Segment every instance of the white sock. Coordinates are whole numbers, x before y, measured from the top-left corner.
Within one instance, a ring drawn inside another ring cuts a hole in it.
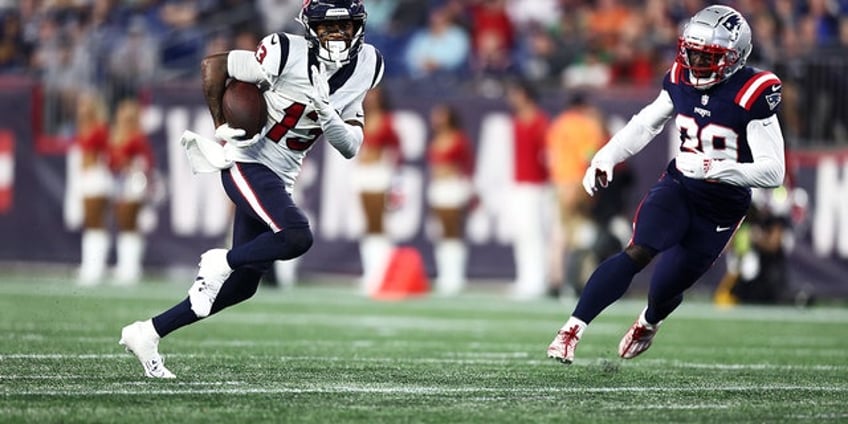
[[[561,328],[561,330],[566,331],[570,330],[572,327],[577,326],[578,328],[577,336],[579,339],[582,335],[588,324],[578,318],[571,316]]]
[[[297,280],[297,270],[299,258],[295,258],[288,260],[278,260],[273,262],[273,271],[275,274],[278,285],[283,288],[289,288],[294,286]]]
[[[145,244],[143,236],[137,232],[120,232],[117,238],[117,262],[115,272],[116,281],[120,284],[131,285],[136,283],[142,278],[142,262]]]
[[[87,229],[82,232],[81,247],[81,262],[79,274],[79,285],[96,285],[102,280],[105,273],[107,259],[109,251],[109,233],[104,229]]]
[[[467,248],[461,240],[457,239],[446,239],[436,243],[435,254],[435,258],[437,271],[436,286],[436,292],[440,294],[449,295],[453,295],[460,292],[464,289],[466,282],[466,275]]]
[[[659,323],[653,324],[650,323],[646,320],[645,315],[647,310],[647,306],[640,314],[638,320],[639,324],[649,328],[650,329],[654,329],[659,326],[662,322],[661,320]]]
[[[360,252],[363,270],[361,284],[361,288],[364,294],[369,295],[375,293],[380,287],[384,278],[385,274],[393,248],[391,241],[387,237],[380,235],[366,235],[360,242]]]

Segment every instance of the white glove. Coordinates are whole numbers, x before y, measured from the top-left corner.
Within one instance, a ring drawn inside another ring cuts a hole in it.
[[[679,153],[676,158],[676,167],[684,176],[695,179],[704,180],[712,165],[712,160],[701,152],[693,151],[684,151]]]
[[[598,183],[600,184],[600,187],[606,188],[613,179],[613,170],[614,164],[609,161],[601,159],[593,159],[583,178],[583,186],[586,192],[591,196],[593,196],[595,191],[599,190]]]
[[[267,132],[267,125],[263,127],[261,131],[249,139],[245,139],[246,131],[243,129],[230,127],[228,123],[225,123],[216,128],[215,133],[216,137],[240,148],[248,147],[262,140]]]
[[[311,70],[313,90],[307,94],[311,101],[315,110],[323,117],[327,117],[335,112],[330,102],[330,90],[327,75],[326,67],[322,62],[319,66],[311,65]]]

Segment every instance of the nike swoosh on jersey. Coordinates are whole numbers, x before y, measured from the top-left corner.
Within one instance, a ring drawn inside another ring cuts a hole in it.
[[[733,228],[732,226],[723,227],[721,226],[716,226],[716,232],[722,232],[727,231]]]

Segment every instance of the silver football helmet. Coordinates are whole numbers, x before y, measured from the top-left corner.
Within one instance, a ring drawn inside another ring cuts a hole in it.
[[[742,15],[731,7],[720,5],[713,5],[705,8],[694,15],[686,25],[679,40],[676,61],[680,66],[689,71],[689,77],[683,80],[699,89],[706,89],[723,81],[744,66],[752,50],[752,34],[750,26]]]

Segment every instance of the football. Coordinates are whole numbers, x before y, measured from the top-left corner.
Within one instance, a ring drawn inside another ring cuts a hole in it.
[[[240,128],[246,131],[245,139],[251,138],[261,131],[266,121],[267,106],[261,91],[256,85],[251,83],[233,80],[226,87],[223,95],[222,104],[222,110],[225,121],[233,128]]]

